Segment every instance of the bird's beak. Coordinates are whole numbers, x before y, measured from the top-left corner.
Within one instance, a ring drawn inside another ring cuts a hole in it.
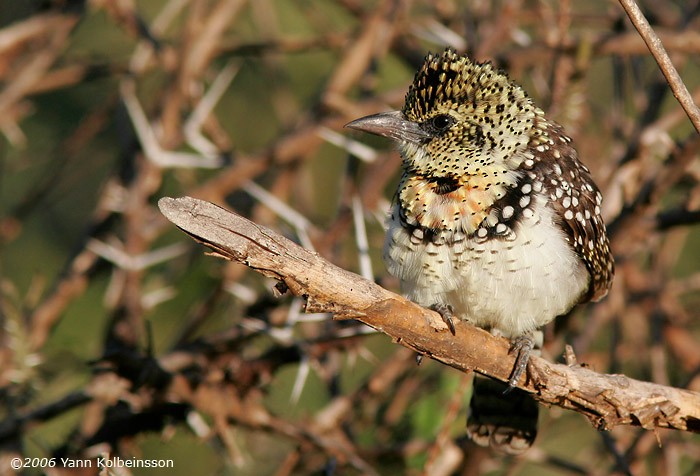
[[[371,115],[353,121],[345,125],[346,127],[390,138],[399,141],[421,143],[432,137],[416,123],[406,119],[401,111],[394,111]]]

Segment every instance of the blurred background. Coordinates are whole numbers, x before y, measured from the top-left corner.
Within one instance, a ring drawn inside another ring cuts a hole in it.
[[[700,139],[675,99],[645,46],[616,1],[441,0],[28,0],[0,2],[0,474],[12,474],[8,461],[14,456],[92,458],[107,454],[129,458],[173,460],[173,469],[130,469],[118,474],[328,475],[381,474],[442,475],[699,474],[700,437],[689,433],[622,427],[600,433],[580,415],[555,408],[541,409],[539,441],[521,458],[495,455],[466,441],[464,432],[471,377],[429,360],[416,367],[414,354],[360,325],[302,313],[303,302],[288,295],[276,297],[273,283],[244,267],[213,258],[160,215],[155,204],[160,197],[190,195],[220,204],[282,233],[337,264],[399,290],[380,262],[384,218],[400,174],[400,160],[389,141],[341,129],[344,123],[363,115],[401,107],[408,85],[426,53],[449,46],[505,69],[553,119],[564,125],[605,196],[604,209],[617,262],[616,283],[604,302],[580,307],[547,328],[545,356],[560,362],[565,343],[573,346],[579,361],[598,371],[700,391]],[[697,102],[700,92],[700,1],[640,2]],[[97,469],[34,468],[26,474],[97,474]]]

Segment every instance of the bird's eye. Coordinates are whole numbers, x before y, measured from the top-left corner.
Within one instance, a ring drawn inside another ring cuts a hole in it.
[[[447,131],[451,127],[455,120],[449,115],[445,114],[441,114],[433,117],[424,123],[428,131],[435,134],[441,134]]]

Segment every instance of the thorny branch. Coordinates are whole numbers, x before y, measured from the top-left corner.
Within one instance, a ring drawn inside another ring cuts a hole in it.
[[[458,323],[456,336],[451,335],[436,313],[423,308],[356,275],[335,266],[314,253],[302,248],[275,232],[210,203],[186,197],[181,199],[164,198],[159,201],[160,210],[167,218],[197,241],[215,250],[215,255],[244,264],[266,276],[282,280],[294,295],[306,297],[308,312],[332,312],[337,318],[354,318],[390,336],[402,345],[463,371],[476,371],[506,382],[513,365],[513,357],[508,354],[508,343],[484,331],[464,323]],[[610,429],[618,425],[637,425],[646,429],[665,428],[700,432],[700,393],[635,380],[622,375],[599,374],[584,367],[554,364],[533,356],[527,378],[523,377],[519,387],[532,393],[539,402],[577,411],[587,417],[598,429]]]

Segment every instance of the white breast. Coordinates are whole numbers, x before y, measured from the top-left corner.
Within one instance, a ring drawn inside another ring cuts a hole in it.
[[[385,243],[384,256],[389,272],[400,279],[403,291],[408,298],[422,305],[451,304],[456,316],[479,326],[512,338],[532,331],[571,309],[588,287],[589,277],[587,269],[568,243],[564,234],[554,221],[554,212],[540,202],[533,207],[534,213],[524,218],[511,239],[493,239],[485,240],[452,233],[437,240],[439,244],[422,239],[400,225],[397,208],[393,210]]]

